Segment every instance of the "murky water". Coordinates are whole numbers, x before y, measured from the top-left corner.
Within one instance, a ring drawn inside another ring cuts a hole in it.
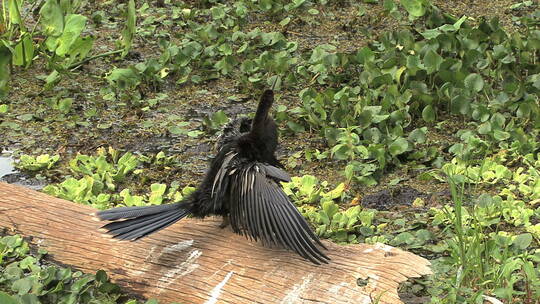
[[[13,159],[12,159],[10,154],[0,154],[0,178],[4,176],[15,172],[15,169],[13,165]]]
[[[0,153],[0,182],[6,182],[6,183],[19,185],[35,190],[40,190],[48,183],[43,179],[39,179],[35,177],[31,176],[24,172],[17,171],[13,164],[13,159],[10,152],[6,152]]]

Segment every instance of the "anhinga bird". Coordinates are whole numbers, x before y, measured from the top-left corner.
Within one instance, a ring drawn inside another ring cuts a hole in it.
[[[278,245],[294,251],[303,257],[317,264],[327,263],[329,259],[318,247],[326,248],[312,231],[309,225],[281,188],[280,181],[289,182],[290,178],[274,155],[278,142],[277,126],[269,112],[274,100],[273,90],[266,90],[262,96],[250,128],[248,120],[243,120],[235,134],[222,139],[217,155],[211,162],[209,170],[197,190],[180,202],[172,204],[137,207],[123,207],[97,212],[98,219],[114,221],[102,226],[117,239],[135,240],[160,230],[189,215],[200,219],[210,215],[220,215],[224,217],[224,227],[229,221],[234,232],[262,242],[266,246]]]

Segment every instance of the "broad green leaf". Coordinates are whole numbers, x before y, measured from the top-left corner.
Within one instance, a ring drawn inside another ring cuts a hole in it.
[[[22,40],[14,47],[13,60],[13,64],[17,66],[24,66],[28,67],[32,61],[34,54],[34,47],[31,35],[26,34]]]
[[[285,26],[290,23],[291,19],[290,17],[287,17],[285,18],[278,23],[282,26]]]
[[[409,142],[404,138],[401,137],[397,139],[389,146],[389,151],[392,156],[396,156],[402,154],[407,151]]]
[[[64,26],[64,17],[62,13],[62,10],[57,0],[47,0],[40,10],[40,16],[41,14],[40,22],[43,28],[44,34],[48,36],[61,36]]]
[[[409,232],[404,232],[400,233],[393,239],[391,243],[392,245],[411,244],[413,243],[415,239],[413,235]]]
[[[56,83],[60,80],[60,75],[58,71],[57,70],[53,70],[45,79],[45,89],[48,90],[52,89]]]
[[[456,95],[451,101],[451,109],[453,113],[465,115],[470,114],[471,108],[471,103],[470,98],[467,97],[463,95]]]
[[[424,69],[424,65],[422,64],[418,55],[413,55],[415,56],[409,55],[411,56],[407,56],[407,68],[409,72],[410,75],[412,76],[416,75],[417,71],[423,69]]]
[[[485,122],[478,126],[478,133],[483,135],[488,134],[492,131],[491,124],[490,122]]]
[[[368,47],[364,47],[358,51],[356,55],[357,60],[362,64],[365,64],[373,61],[375,57],[375,53]]]
[[[425,31],[420,34],[426,39],[432,39],[436,38],[443,33],[440,30],[436,29],[429,29]]]
[[[163,201],[163,196],[167,188],[168,187],[164,184],[158,184],[156,183],[151,185],[151,193],[149,199],[149,203],[153,205],[158,205],[162,203]]]
[[[394,77],[398,84],[401,84],[401,77],[402,73],[407,69],[405,68],[407,67],[403,66],[398,69],[397,70],[394,75]]]
[[[229,119],[226,114],[223,110],[221,110],[216,112],[211,115],[211,120],[213,124],[217,127],[221,126],[225,124],[229,121]]]
[[[67,114],[71,109],[73,101],[73,98],[62,98],[58,103],[58,110],[65,114]]]
[[[482,76],[478,74],[474,73],[472,73],[467,76],[464,81],[465,87],[470,90],[475,92],[479,92],[483,89],[484,85],[484,82]]]
[[[287,124],[287,125],[290,129],[296,133],[300,133],[305,132],[305,130],[304,126],[292,121],[288,121]]]
[[[327,201],[322,204],[322,208],[324,212],[329,219],[332,219],[334,216],[339,210],[339,206],[332,201]]]
[[[370,126],[372,122],[372,118],[373,116],[371,111],[369,110],[364,110],[358,115],[357,120],[361,128],[364,129]]]
[[[66,16],[64,30],[58,40],[58,45],[56,49],[56,55],[63,57],[70,52],[70,49],[73,44],[79,37],[85,27],[87,18],[84,16],[76,14],[71,14]]]
[[[505,124],[506,119],[505,118],[502,114],[498,113],[494,113],[491,118],[490,121],[493,126],[494,129],[503,129]]]
[[[276,75],[273,76],[268,78],[267,81],[268,86],[271,88],[273,87],[275,90],[279,90],[281,87],[282,80],[280,76]]]
[[[460,29],[462,24],[467,20],[467,16],[463,15],[465,16],[463,16],[453,24],[453,26],[455,30],[459,30]]]
[[[426,69],[428,74],[431,74],[439,70],[440,66],[443,61],[443,58],[438,54],[432,50],[429,50],[424,57],[424,65]]]
[[[494,138],[499,141],[502,141],[507,139],[510,138],[510,133],[500,130],[495,130],[493,134]]]
[[[21,261],[19,265],[21,268],[22,269],[30,270],[32,265],[33,265],[37,262],[36,258],[35,258],[31,256],[27,256]]]
[[[189,131],[186,129],[182,128],[177,125],[173,125],[168,127],[168,131],[172,134],[176,135],[180,135],[187,134]]]
[[[345,183],[340,183],[336,188],[326,193],[326,196],[332,199],[336,199],[340,197],[345,190]]]
[[[414,142],[419,143],[424,143],[426,140],[426,134],[427,128],[425,127],[421,128],[419,128],[414,130],[409,134],[408,139]]]
[[[524,250],[525,249],[531,244],[532,240],[532,235],[529,233],[525,233],[517,236],[516,237],[513,242],[513,245],[517,246],[520,250]]]
[[[299,189],[300,194],[309,196],[313,193],[318,183],[318,179],[314,176],[310,175],[305,175],[301,178],[300,182],[300,186]]]
[[[110,84],[115,85],[122,89],[131,88],[136,86],[140,83],[141,79],[139,75],[132,69],[125,68],[127,69],[114,69],[106,78]]]
[[[334,146],[331,151],[333,157],[339,160],[344,160],[348,159],[351,155],[354,155],[354,152],[345,144],[340,144],[335,146]]]
[[[5,304],[20,304],[16,299],[4,292],[0,291],[0,303]]]
[[[224,9],[225,6],[221,5],[223,6],[215,6],[211,7],[210,11],[213,19],[216,20],[223,19],[226,15],[226,13]]]
[[[20,295],[22,295],[27,293],[31,290],[35,279],[32,277],[24,277],[14,282],[11,288],[15,292]]]
[[[95,280],[94,276],[88,275],[84,275],[84,276],[80,278],[73,283],[71,287],[71,291],[75,293],[79,293],[87,284]]]
[[[8,14],[9,22],[10,22],[14,24],[20,24],[24,31],[24,23],[22,19],[21,21],[21,14],[22,4],[23,0],[10,0],[8,1],[7,2],[8,10],[9,16]],[[6,1],[2,1],[2,5],[4,6]]]
[[[434,109],[432,105],[428,105],[423,109],[422,114],[422,118],[427,122],[431,122],[435,121],[435,113]]]
[[[92,37],[78,37],[78,38],[74,43],[71,48],[70,54],[71,62],[72,63],[78,58],[79,60],[83,60],[88,54],[92,48],[94,40],[94,38]]]
[[[415,17],[420,17],[424,15],[426,11],[426,9],[422,0],[401,0],[400,2],[410,15],[414,16]]]

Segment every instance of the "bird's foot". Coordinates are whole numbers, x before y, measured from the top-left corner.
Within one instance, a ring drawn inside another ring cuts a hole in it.
[[[224,214],[223,219],[222,223],[218,227],[222,229],[227,227],[230,223],[229,216],[225,215]]]

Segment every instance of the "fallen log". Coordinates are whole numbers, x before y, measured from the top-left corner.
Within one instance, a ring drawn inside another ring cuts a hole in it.
[[[98,229],[103,223],[96,222],[92,216],[94,209],[57,198],[18,186],[0,183],[0,226],[27,237],[32,237],[31,242],[47,250],[52,259],[86,272],[94,272],[100,269],[105,270],[117,284],[138,295],[161,300],[165,303],[175,302],[190,303],[350,303],[402,303],[397,293],[398,285],[410,278],[430,274],[429,262],[423,258],[408,252],[382,244],[338,245],[325,241],[331,261],[328,265],[316,266],[293,253],[280,249],[270,249],[232,233],[229,228],[219,229],[220,219],[209,219],[205,220],[185,219],[166,229],[136,242],[117,241],[104,236]],[[358,278],[366,284],[357,285]]]

